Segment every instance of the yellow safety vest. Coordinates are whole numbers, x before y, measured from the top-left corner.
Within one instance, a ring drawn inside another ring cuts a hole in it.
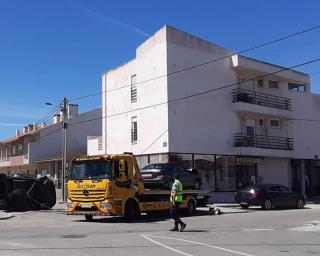
[[[182,183],[178,180],[175,180],[175,184],[176,182],[178,186],[178,191],[176,192],[175,201],[178,202],[183,202],[183,187]]]

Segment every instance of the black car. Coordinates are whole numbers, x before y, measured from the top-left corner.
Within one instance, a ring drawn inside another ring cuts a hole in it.
[[[174,181],[174,177],[175,173],[178,173],[180,177],[180,181],[181,181],[185,189],[200,189],[201,184],[201,180],[195,171],[196,170],[189,171],[184,168],[179,164],[172,162],[167,163],[156,163],[148,165],[141,169],[141,175],[144,182],[145,188],[158,188],[171,189],[172,185]]]
[[[277,184],[256,184],[242,189],[235,193],[235,201],[240,204],[241,208],[247,208],[250,206],[260,206],[264,209],[268,210],[272,208],[279,207],[295,207],[300,209],[304,207],[305,203],[305,196],[299,193],[295,193],[285,186]]]

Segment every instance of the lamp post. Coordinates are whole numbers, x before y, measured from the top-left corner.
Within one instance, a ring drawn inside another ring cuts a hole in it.
[[[66,201],[66,178],[67,158],[67,136],[68,120],[67,111],[68,101],[66,97],[64,97],[63,101],[60,105],[60,110],[62,114],[62,129],[63,127],[62,136],[62,170],[61,175],[62,193],[62,201]],[[49,105],[50,106],[54,104],[47,102],[46,101],[45,105]]]

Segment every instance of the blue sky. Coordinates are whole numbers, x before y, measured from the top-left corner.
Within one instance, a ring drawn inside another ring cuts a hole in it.
[[[159,1],[141,0],[137,1],[73,0],[57,0],[53,1],[43,0],[0,0],[0,140],[14,134],[15,129],[29,123],[36,122],[52,108],[44,105],[45,102],[57,103],[65,96],[72,98],[101,91],[101,73],[134,57],[136,47],[165,24],[169,24],[225,47],[237,51],[320,24],[319,12],[320,2],[315,0],[303,1],[282,0],[220,1],[163,0]],[[249,53],[246,55],[280,65],[289,66],[320,57],[320,29]],[[320,62],[299,69],[312,74],[311,79],[314,92],[320,92]],[[77,101],[81,111],[100,106],[101,102],[100,96]]]

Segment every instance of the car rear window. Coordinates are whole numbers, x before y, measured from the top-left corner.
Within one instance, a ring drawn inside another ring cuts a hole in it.
[[[146,165],[143,169],[142,167],[142,170],[155,169],[164,169],[165,168],[165,164],[151,164],[147,166]]]

